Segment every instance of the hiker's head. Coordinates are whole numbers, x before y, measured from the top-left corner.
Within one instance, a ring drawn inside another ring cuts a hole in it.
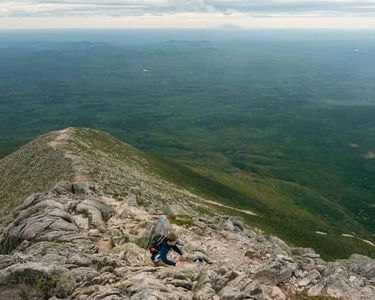
[[[167,242],[169,246],[173,246],[177,244],[177,240],[178,240],[177,236],[174,232],[170,232],[167,236]]]

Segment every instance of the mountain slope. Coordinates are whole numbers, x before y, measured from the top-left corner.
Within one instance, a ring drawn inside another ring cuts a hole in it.
[[[0,204],[2,208],[0,212],[0,224],[4,222],[4,218],[8,215],[8,209],[13,208],[21,203],[25,197],[34,192],[41,191],[49,188],[59,181],[72,179],[73,173],[71,161],[67,158],[63,149],[58,148],[59,143],[66,135],[67,130],[59,132],[53,132],[42,136],[25,145],[15,152],[0,160],[0,172],[1,176],[0,185]]]
[[[2,224],[8,215],[8,208],[16,207],[27,196],[34,192],[46,190],[60,181],[89,181],[100,185],[105,193],[118,198],[128,197],[129,189],[139,203],[146,204],[152,199],[150,205],[160,206],[171,198],[182,199],[198,205],[200,210],[242,215],[247,224],[254,225],[279,236],[292,244],[316,248],[325,258],[348,257],[352,252],[375,256],[375,247],[365,240],[358,239],[352,233],[357,227],[337,206],[326,203],[312,192],[299,192],[300,187],[295,185],[288,187],[301,196],[299,201],[305,202],[292,204],[283,200],[289,192],[285,190],[285,185],[271,180],[267,180],[267,187],[264,182],[235,181],[225,173],[211,172],[206,169],[190,169],[146,154],[115,138],[104,132],[90,129],[67,128],[61,131],[45,134],[0,161],[0,173],[4,175],[0,183],[0,203],[4,208],[0,214]],[[334,219],[345,220],[346,228],[340,233],[333,222]],[[305,206],[314,206],[314,201],[323,215],[306,211]],[[191,192],[199,194],[199,201]],[[220,206],[214,201],[218,201],[227,206]],[[253,207],[255,211],[248,211],[249,206]],[[309,199],[304,196],[311,193]]]
[[[177,182],[189,174],[206,182],[205,178],[169,163],[152,158],[103,132],[82,128],[69,128],[41,136],[0,162],[1,174],[7,174],[6,181],[2,180],[2,222],[6,226],[0,237],[0,299],[77,299],[99,300],[130,299],[135,300],[176,299],[318,299],[307,295],[322,295],[340,297],[344,299],[373,299],[375,292],[373,281],[375,277],[375,260],[365,256],[353,255],[347,260],[326,263],[313,249],[290,247],[277,237],[268,235],[256,228],[251,229],[244,224],[244,217],[262,218],[252,212],[213,202],[189,191],[165,179],[172,178]],[[169,228],[177,232],[189,262],[172,269],[156,268],[151,263],[147,251],[142,248],[150,238],[150,234],[161,221]]]

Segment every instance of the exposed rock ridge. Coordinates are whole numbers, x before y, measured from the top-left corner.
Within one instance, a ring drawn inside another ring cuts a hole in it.
[[[241,216],[218,216],[213,209],[202,205],[206,210],[198,209],[200,197],[183,190],[153,174],[150,166],[135,149],[108,136],[92,130],[70,128],[51,135],[40,144],[40,149],[45,149],[47,140],[49,152],[59,152],[58,159],[63,158],[69,166],[69,179],[57,180],[53,186],[49,186],[29,195],[16,207],[7,212],[11,217],[0,238],[0,299],[88,299],[92,300],[135,299],[205,299],[308,299],[308,295],[323,295],[345,299],[375,299],[375,260],[364,256],[352,255],[349,259],[328,263],[310,248],[291,248],[277,237],[267,235],[258,229],[246,227]],[[188,262],[175,268],[156,268],[151,264],[147,250],[143,248],[148,237],[154,221],[164,214],[168,217],[171,226],[180,236],[183,249],[188,255]]]

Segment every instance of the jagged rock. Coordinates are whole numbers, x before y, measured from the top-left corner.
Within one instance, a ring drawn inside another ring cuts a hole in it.
[[[188,261],[195,262],[204,262],[210,264],[212,263],[212,261],[208,256],[203,253],[199,252],[194,252],[196,253],[189,254],[187,257]]]
[[[293,273],[296,268],[296,264],[295,264],[274,258],[272,258],[263,266],[255,273],[254,278],[259,281],[265,284],[272,285],[277,285],[287,280],[291,277]]]
[[[267,241],[271,244],[270,247],[269,251],[275,255],[280,255],[289,256],[292,254],[290,249],[288,245],[283,241],[277,237],[272,235],[267,235],[266,238]]]
[[[17,247],[23,240],[34,241],[41,241],[45,240],[52,241],[57,241],[66,240],[83,237],[79,234],[73,235],[79,232],[79,228],[74,223],[72,216],[65,211],[63,205],[55,201],[49,199],[47,194],[46,198],[33,198],[30,202],[29,198],[25,200],[24,205],[17,209],[23,209],[18,214],[15,220],[8,225],[1,236],[0,243],[0,252],[5,253],[9,253]],[[72,238],[68,237],[73,234]]]
[[[96,252],[95,247],[87,243],[81,242],[74,243],[68,242],[58,243],[54,242],[42,241],[44,242],[28,243],[22,243],[16,250],[21,252],[24,256],[36,261],[43,261],[50,264],[53,263],[63,262],[66,264],[72,264],[78,266],[87,266],[92,264],[92,254]],[[58,261],[55,259],[51,261],[49,258],[53,258],[59,257]],[[21,248],[22,245],[25,248]]]
[[[132,277],[122,282],[121,281],[120,289],[133,300],[155,300],[162,299],[179,300],[179,296],[172,292],[170,285],[167,285],[154,277],[148,273],[139,273]]]
[[[122,294],[120,291],[116,290],[109,290],[102,292],[102,291],[94,293],[87,298],[87,300],[125,300],[129,299],[129,298]]]
[[[71,270],[71,274],[73,275],[77,282],[84,281],[92,281],[95,277],[99,276],[99,271],[98,273],[95,269],[88,267],[79,267]]]
[[[113,207],[103,202],[96,199],[87,199],[78,203],[75,209],[76,213],[84,215],[88,217],[89,223],[89,228],[96,228],[101,232],[105,232],[106,230],[105,222],[111,218],[114,213]]]
[[[73,182],[71,185],[71,191],[73,194],[82,195],[91,195],[95,194],[99,192],[99,189],[97,185],[96,184],[92,182],[88,182],[84,181],[85,182]]]
[[[119,258],[124,261],[126,265],[133,266],[152,266],[152,262],[150,256],[150,255],[146,250],[141,248],[135,244],[131,243],[127,243],[114,248],[113,252],[119,254]]]
[[[222,287],[222,288],[229,287],[233,288],[234,290],[241,291],[242,295],[246,298],[247,297],[252,297],[256,294],[262,293],[260,290],[260,286],[258,282],[254,282],[250,275],[246,273],[239,273],[235,271],[232,271],[232,272],[225,276],[227,280]],[[230,279],[233,278],[235,279]]]
[[[114,274],[107,272],[104,273],[99,275],[92,279],[92,281],[94,284],[103,285],[107,285],[115,282],[119,280]]]
[[[360,255],[352,255],[348,260],[339,260],[335,262],[328,263],[327,267],[325,270],[324,274],[317,283],[309,289],[309,294],[314,295],[321,295],[319,294],[328,295],[334,297],[338,297],[347,300],[373,299],[375,295],[375,286],[367,285],[368,279],[374,279],[373,273],[375,264],[373,259]]]
[[[194,295],[193,299],[196,300],[212,299],[216,296],[216,292],[213,287],[215,286],[217,279],[217,275],[214,271],[205,269],[207,270],[203,270],[200,275],[196,283],[193,288]]]
[[[75,289],[75,280],[72,274],[64,267],[52,265],[45,265],[38,263],[27,263],[25,264],[19,264],[13,265],[0,271],[0,287],[18,286],[22,288],[22,286],[28,286],[30,289],[39,291],[43,293],[43,295],[50,297],[54,295],[58,297],[64,297],[70,294]]]
[[[342,262],[346,269],[350,272],[370,280],[375,278],[375,260],[362,255],[354,254],[350,256],[348,260]]]
[[[212,223],[213,227],[219,230],[233,231],[235,230],[235,226],[234,225],[229,219],[229,217],[225,216],[219,216],[214,219]]]
[[[1,270],[15,263],[16,263],[16,262],[13,256],[9,255],[0,255],[0,270]]]
[[[244,226],[244,221],[243,217],[239,216],[231,216],[230,218],[229,216],[229,221],[231,221],[234,226],[239,228],[242,232],[243,231],[245,227]]]
[[[116,247],[126,243],[129,243],[130,241],[129,235],[124,233],[117,229],[116,229],[112,231],[111,232],[111,245],[114,247]]]
[[[312,282],[322,276],[321,275],[317,270],[312,270],[301,280],[298,283],[299,286],[306,286]]]
[[[172,278],[168,278],[164,281],[168,284],[170,284],[176,287],[181,287],[188,290],[192,290],[193,284],[190,280],[185,280]]]

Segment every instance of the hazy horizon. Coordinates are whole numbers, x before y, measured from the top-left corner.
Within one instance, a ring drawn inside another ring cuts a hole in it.
[[[251,29],[260,28],[375,28],[375,0],[356,1],[352,0],[323,0],[319,1],[305,0],[200,0],[110,0],[82,1],[60,0],[56,1],[46,0],[4,0],[0,7],[0,29],[33,29],[68,28],[243,28]]]

